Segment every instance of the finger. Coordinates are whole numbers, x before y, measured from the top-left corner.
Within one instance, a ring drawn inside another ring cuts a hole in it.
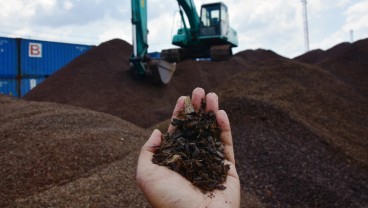
[[[180,111],[184,109],[184,101],[186,97],[187,96],[181,96],[177,101],[177,102],[172,115],[172,119],[174,118],[178,118],[178,115]],[[170,124],[168,128],[168,132],[170,133],[174,131],[175,127],[176,126],[174,126],[170,123]]]
[[[218,97],[215,93],[211,92],[206,95],[206,112],[213,111],[213,112],[217,112],[219,108],[218,103]]]
[[[235,160],[233,146],[232,136],[231,132],[230,123],[227,115],[225,111],[221,110],[219,110],[218,112],[217,110],[216,116],[217,122],[221,131],[221,135],[220,135],[224,148],[225,158],[231,162],[235,165]]]
[[[200,109],[201,105],[203,99],[205,99],[205,93],[204,89],[198,87],[194,89],[192,93],[192,100],[191,98],[192,104],[193,106],[196,111]]]

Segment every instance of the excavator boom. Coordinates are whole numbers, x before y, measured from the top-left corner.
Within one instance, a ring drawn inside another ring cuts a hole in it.
[[[148,42],[147,37],[148,33],[147,24],[147,0],[131,0],[132,19],[131,20],[133,28],[132,27],[133,45],[133,52],[130,58],[131,70],[135,78],[140,79],[145,79],[156,84],[168,84],[171,79],[174,72],[175,72],[176,66],[175,64],[171,64],[163,60],[154,60],[149,57],[148,52]]]

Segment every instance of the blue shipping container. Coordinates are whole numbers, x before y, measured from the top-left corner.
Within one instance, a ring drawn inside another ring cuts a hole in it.
[[[0,37],[0,77],[11,78],[16,77],[18,73],[18,47],[17,40],[15,39],[10,38]]]
[[[152,59],[159,59],[160,57],[160,52],[150,52],[149,55]]]
[[[20,89],[21,97],[22,97],[31,90],[43,81],[46,79],[42,77],[36,77],[34,78],[22,78],[20,84]]]
[[[52,42],[35,40],[25,39],[21,39],[20,44],[20,48],[21,52],[20,56],[21,62],[21,76],[41,76],[50,75],[71,61],[91,48],[91,46],[74,44]]]
[[[0,94],[10,95],[11,96],[18,97],[17,83],[17,78],[0,78]]]

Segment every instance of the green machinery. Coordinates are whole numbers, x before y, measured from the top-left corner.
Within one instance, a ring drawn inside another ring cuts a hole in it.
[[[178,48],[166,49],[161,52],[161,58],[157,60],[150,58],[147,52],[148,47],[147,34],[148,36],[147,21],[147,4],[146,0],[131,0],[133,32],[133,53],[130,59],[133,73],[139,77],[148,77],[156,83],[168,84],[175,70],[175,63],[190,58],[211,58],[212,61],[218,61],[225,60],[232,56],[232,48],[238,46],[237,33],[229,25],[229,18],[227,6],[222,3],[214,3],[201,5],[200,17],[192,0],[177,0],[182,21],[183,28],[178,29],[177,34],[173,37],[172,44],[180,47]],[[186,24],[184,13],[185,13],[190,26]]]

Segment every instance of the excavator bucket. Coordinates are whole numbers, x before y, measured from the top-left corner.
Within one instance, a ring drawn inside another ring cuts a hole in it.
[[[148,64],[148,68],[150,75],[151,78],[152,76],[152,81],[157,84],[168,84],[170,81],[176,69],[176,63],[172,64],[166,61],[161,59],[156,59],[158,60],[151,60]]]

